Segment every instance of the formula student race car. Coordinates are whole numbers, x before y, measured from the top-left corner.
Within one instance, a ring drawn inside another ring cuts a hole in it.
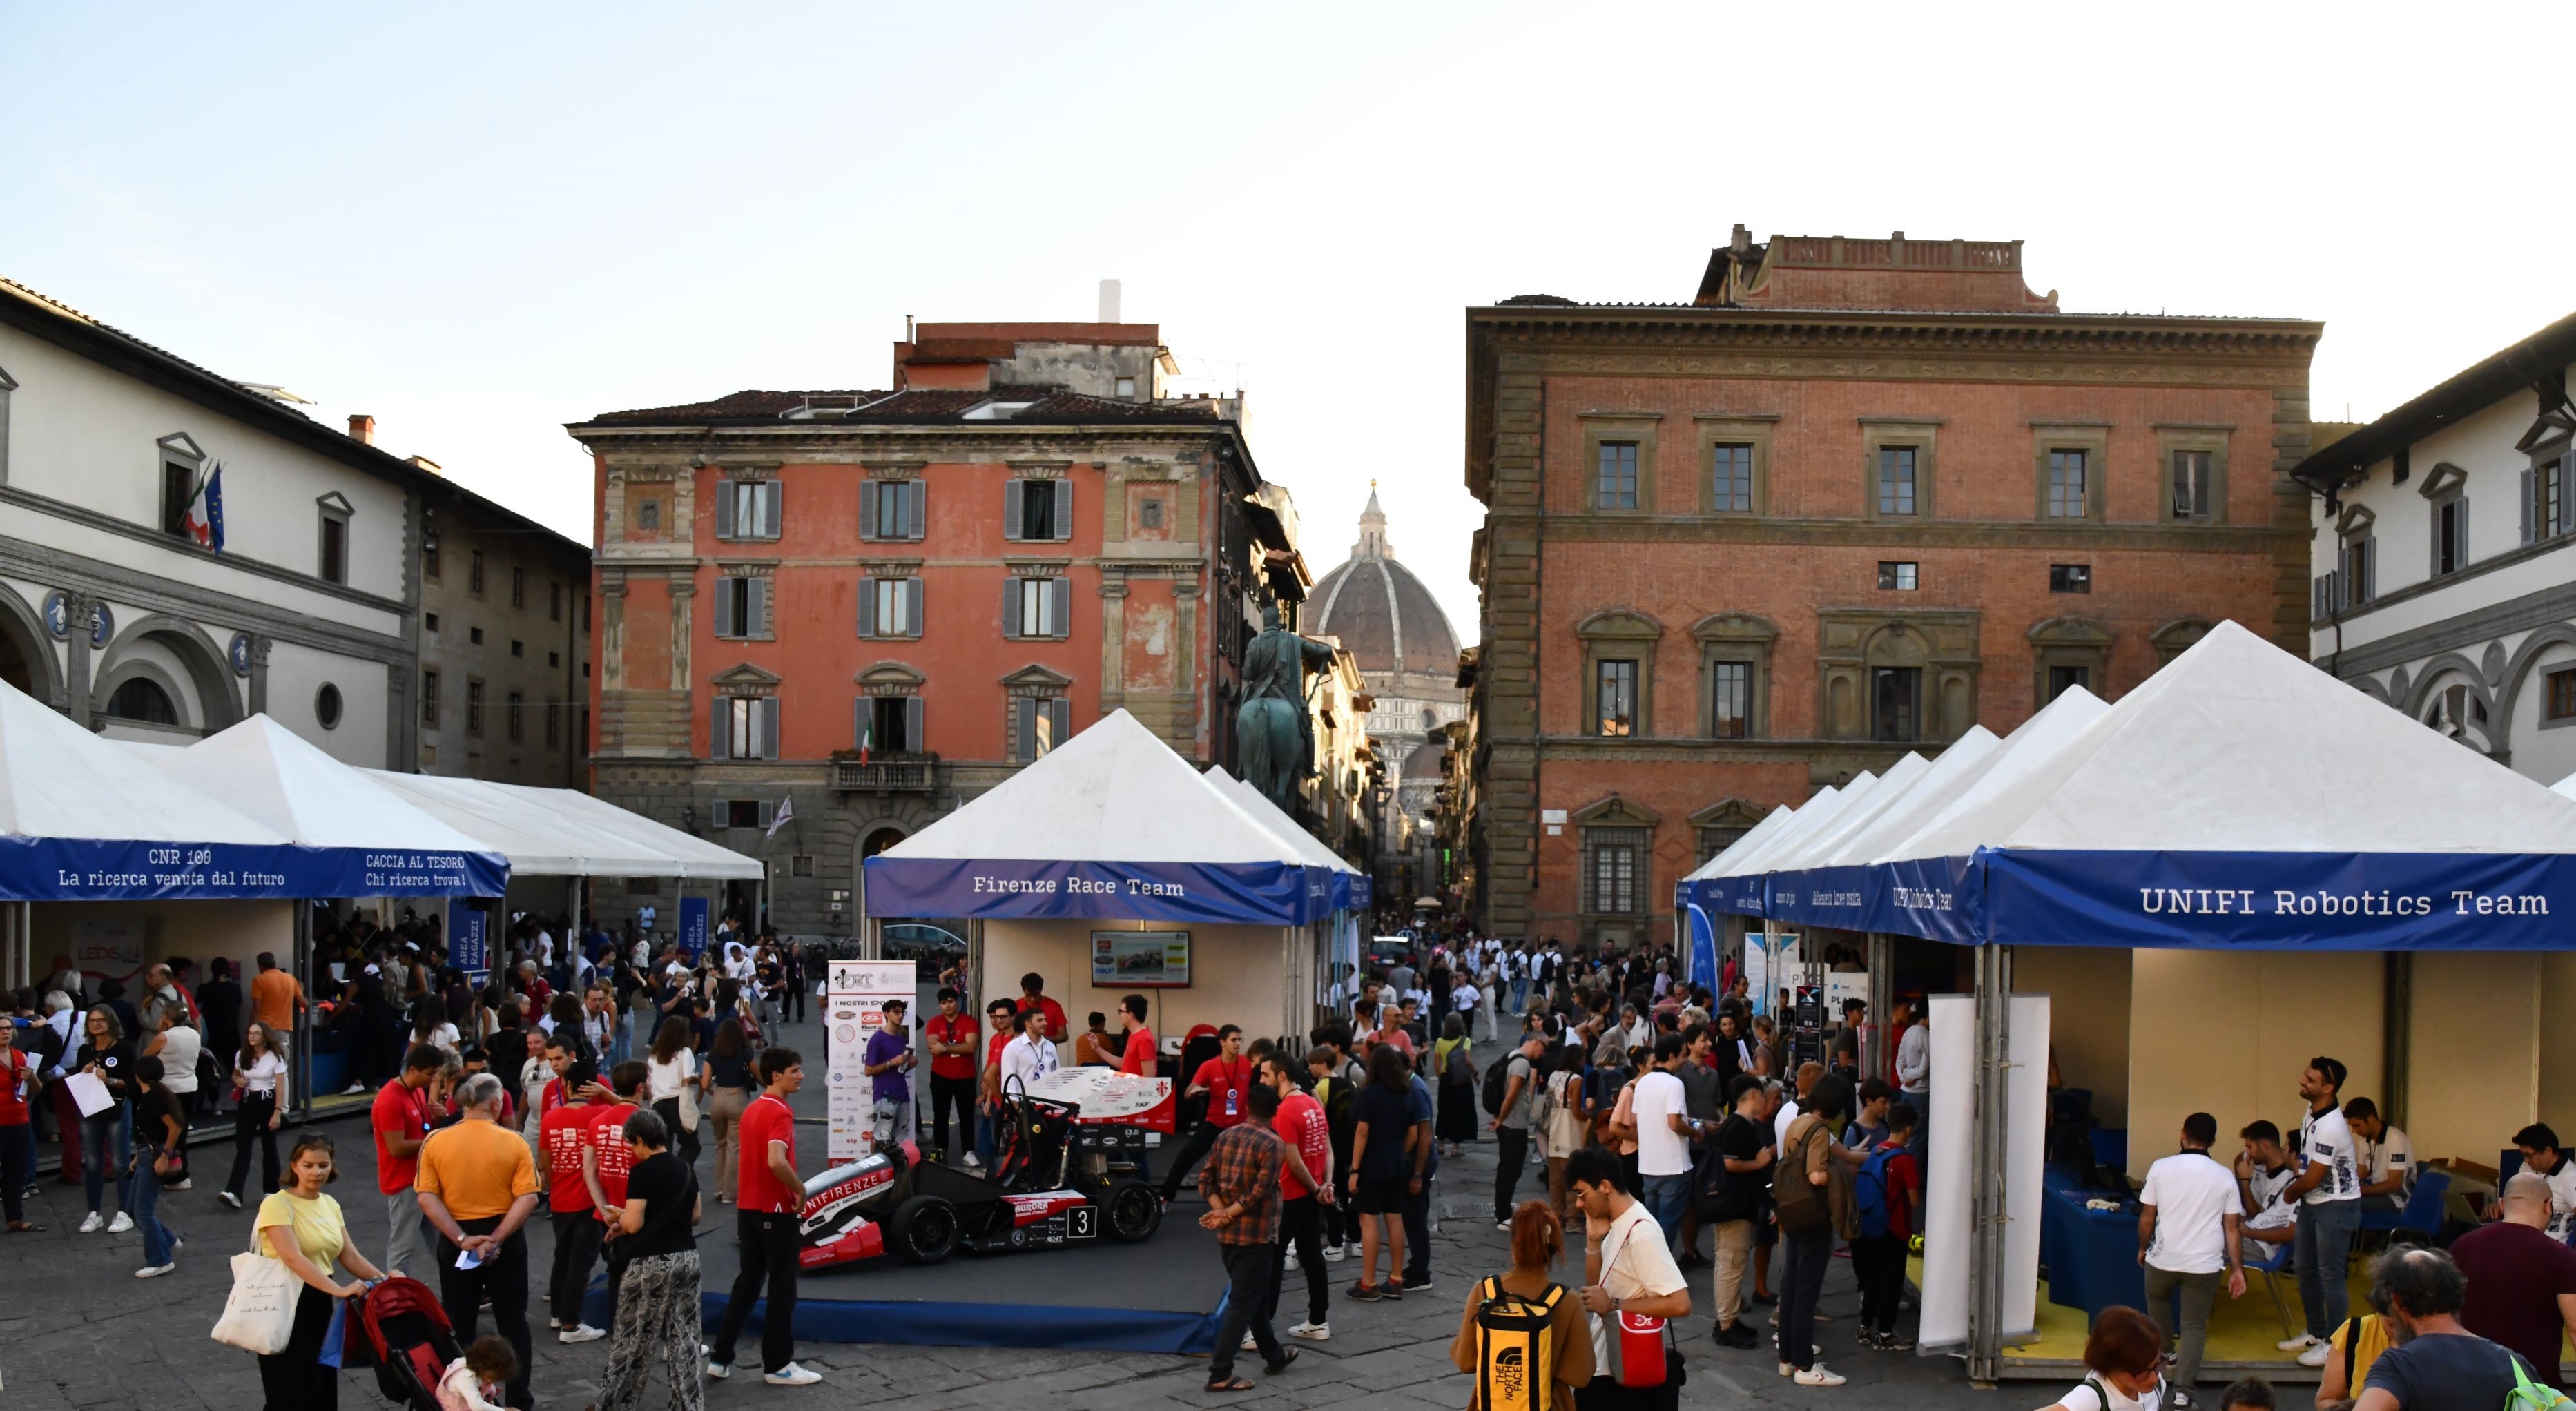
[[[1172,1131],[1174,1110],[1169,1079],[1127,1077],[1102,1068],[1072,1068],[1049,1074],[1027,1092],[1015,1086],[1004,1095],[998,1157],[985,1174],[923,1160],[909,1141],[823,1172],[807,1181],[801,1213],[799,1267],[810,1271],[890,1254],[909,1264],[937,1264],[961,1247],[984,1254],[1107,1240],[1130,1244],[1151,1237],[1162,1219],[1159,1198],[1147,1183],[1113,1171],[1109,1153],[1145,1145]]]

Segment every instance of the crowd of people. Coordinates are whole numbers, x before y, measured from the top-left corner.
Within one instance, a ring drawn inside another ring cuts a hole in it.
[[[697,1405],[702,1375],[730,1375],[735,1340],[755,1298],[769,1294],[761,1373],[772,1384],[808,1385],[820,1378],[793,1363],[794,1229],[802,1194],[786,1100],[802,1079],[799,1055],[771,1040],[779,1023],[799,1021],[822,954],[724,919],[700,957],[630,921],[619,936],[531,914],[512,918],[478,984],[450,958],[440,917],[406,913],[391,927],[316,909],[313,995],[268,953],[246,980],[219,958],[203,971],[175,956],[123,978],[85,974],[60,959],[42,984],[10,993],[11,1041],[0,1049],[0,1182],[9,1234],[38,1232],[26,1209],[42,1149],[59,1152],[56,1182],[80,1189],[88,1209],[78,1233],[141,1231],[144,1279],[170,1274],[185,1243],[162,1198],[192,1189],[189,1132],[229,1117],[234,1134],[228,1174],[210,1195],[223,1208],[256,1207],[253,1240],[304,1284],[290,1345],[259,1362],[268,1406],[308,1411],[336,1404],[337,1375],[314,1359],[335,1305],[392,1273],[433,1284],[466,1353],[439,1392],[450,1407],[532,1406],[528,1223],[542,1209],[554,1233],[552,1264],[535,1287],[559,1343],[613,1338],[604,1407],[640,1405],[647,1370],[663,1366],[682,1404]],[[341,1055],[351,1096],[374,1093],[365,1108],[390,1233],[380,1263],[357,1249],[329,1185],[338,1178],[334,1137],[287,1121],[311,1099],[295,1092],[291,1048],[301,1020],[316,1055]],[[700,1343],[695,1225],[705,1210],[695,1163],[712,1146],[714,1202],[738,1207],[746,1294],[712,1347]],[[610,1329],[585,1323],[582,1302],[598,1265],[609,1270]],[[74,1075],[95,1079],[107,1102],[84,1112]],[[487,1310],[497,1336],[476,1336]]]

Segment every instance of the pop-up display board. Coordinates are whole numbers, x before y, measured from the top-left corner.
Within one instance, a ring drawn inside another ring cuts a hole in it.
[[[874,1152],[874,1082],[864,1071],[864,1051],[881,1025],[884,1005],[891,1000],[913,1001],[917,966],[911,961],[834,960],[829,964],[824,1009],[828,1047],[827,1159],[835,1165],[859,1159]]]

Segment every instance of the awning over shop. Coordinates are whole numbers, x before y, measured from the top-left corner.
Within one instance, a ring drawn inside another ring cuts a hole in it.
[[[183,749],[152,749],[141,756],[168,777],[207,796],[219,796],[236,810],[306,848],[363,851],[366,865],[362,885],[334,896],[499,896],[505,892],[510,870],[507,860],[483,841],[409,804],[363,771],[333,758],[263,713]]]
[[[0,901],[77,901],[164,899],[292,899],[362,894],[370,858],[363,847],[301,846],[287,834],[167,775],[144,753],[107,740],[4,683],[0,685]]]
[[[1118,709],[958,810],[864,863],[866,911],[874,917],[1069,918],[1304,924],[1332,911],[1332,870],[1306,861],[1125,711]]]

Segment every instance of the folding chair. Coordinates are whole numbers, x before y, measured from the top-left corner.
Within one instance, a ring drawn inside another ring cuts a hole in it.
[[[2287,1242],[2276,1245],[2264,1245],[2259,1242],[2249,1242],[2270,1251],[2266,1259],[2250,1260],[2244,1265],[2248,1272],[2260,1274],[2273,1302],[2285,1337],[2294,1332],[2293,1323],[2274,1276],[2287,1271],[2294,1244]]]

